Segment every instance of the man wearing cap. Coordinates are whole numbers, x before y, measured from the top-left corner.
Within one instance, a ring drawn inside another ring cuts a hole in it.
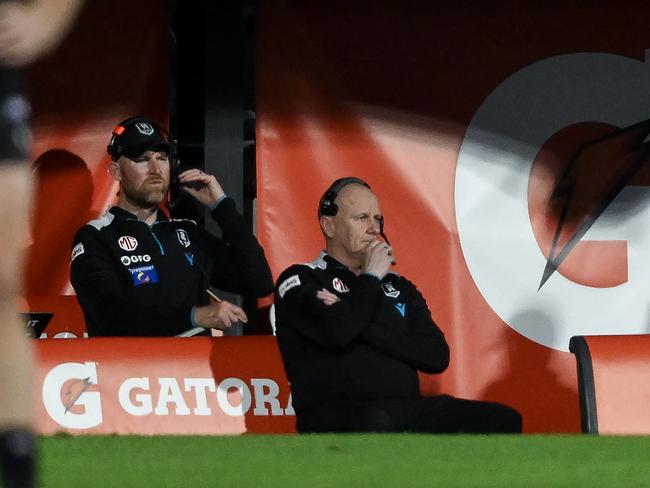
[[[168,219],[158,208],[168,193],[171,172],[170,159],[176,147],[166,139],[163,128],[147,118],[130,118],[119,124],[114,130],[108,149],[112,159],[108,169],[111,175],[120,185],[119,202],[99,218],[84,225],[74,237],[71,259],[71,281],[83,310],[90,336],[173,336],[195,327],[224,329],[238,321],[247,322],[244,310],[231,302],[210,299],[210,286],[236,293],[258,297],[271,293],[273,286],[272,277],[262,249],[236,208],[233,200],[226,196],[216,178],[197,169],[190,169],[177,176],[182,190],[210,209],[210,214],[223,230],[223,238],[217,238],[187,219]]]
[[[446,395],[423,397],[420,392],[417,372],[441,373],[448,367],[449,349],[443,333],[433,321],[425,300],[413,283],[390,270],[395,258],[393,249],[383,236],[383,219],[378,200],[366,182],[352,176],[334,181],[321,198],[317,214],[327,249],[312,263],[290,266],[279,276],[275,296],[276,329],[279,344],[291,388],[298,432],[400,432],[455,433],[521,432],[522,420],[518,412],[502,404],[456,398]]]

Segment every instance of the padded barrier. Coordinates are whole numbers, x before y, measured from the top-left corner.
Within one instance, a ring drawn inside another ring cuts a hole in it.
[[[288,384],[275,338],[270,336],[217,338],[131,338],[47,339],[34,341],[38,365],[36,378],[38,433],[49,435],[64,432],[75,434],[126,434],[153,435],[157,434],[208,435],[254,433],[295,433],[295,420]]]

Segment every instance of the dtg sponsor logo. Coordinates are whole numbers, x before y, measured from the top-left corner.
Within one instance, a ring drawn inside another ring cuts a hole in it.
[[[136,255],[128,256],[124,255],[120,259],[123,265],[128,266],[132,264],[147,263],[151,261],[150,255]]]
[[[571,336],[585,334],[622,334],[647,333],[650,322],[650,156],[650,89],[650,62],[604,53],[578,53],[548,58],[520,70],[498,86],[484,101],[469,124],[459,153],[455,186],[455,208],[460,241],[467,266],[480,292],[499,317],[512,328],[538,343],[566,351]]]
[[[148,415],[163,416],[207,416],[220,413],[234,417],[245,416],[251,409],[254,416],[295,416],[290,394],[286,403],[282,405],[278,397],[281,387],[271,378],[251,378],[249,382],[234,377],[226,378],[218,382],[213,378],[133,377],[123,379],[116,393],[95,391],[102,386],[98,383],[97,364],[93,362],[80,363],[65,363],[57,366],[50,371],[43,382],[42,395],[44,406],[49,416],[62,427],[73,429],[86,429],[98,426],[103,422],[102,406],[117,403],[126,414],[139,417]]]

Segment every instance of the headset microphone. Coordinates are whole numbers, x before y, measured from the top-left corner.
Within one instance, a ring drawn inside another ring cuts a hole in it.
[[[384,219],[385,218],[381,217],[380,222],[380,235],[388,245],[391,245],[389,240],[384,232]]]

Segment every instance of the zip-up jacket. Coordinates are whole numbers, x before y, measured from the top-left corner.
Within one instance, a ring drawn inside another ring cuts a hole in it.
[[[292,391],[293,404],[298,415],[310,407],[338,399],[366,400],[413,397],[420,396],[417,372],[439,373],[445,370],[449,361],[449,349],[442,332],[433,321],[425,300],[412,282],[391,272],[380,281],[377,277],[366,274],[356,275],[345,266],[323,252],[318,259],[306,265],[292,265],[279,276],[275,291],[276,330],[279,345]],[[328,306],[315,296],[323,288],[338,296],[340,301]]]
[[[101,217],[86,224],[77,233],[74,239],[71,260],[71,281],[84,314],[89,336],[174,336],[192,327],[192,307],[208,304],[209,300],[206,290],[210,285],[234,293],[259,297],[270,293],[273,288],[272,276],[262,248],[248,229],[244,219],[237,211],[233,200],[226,197],[212,210],[211,215],[223,231],[223,238],[217,238],[188,219],[168,219],[159,210],[157,220],[150,226],[131,213],[118,207],[113,207]]]

